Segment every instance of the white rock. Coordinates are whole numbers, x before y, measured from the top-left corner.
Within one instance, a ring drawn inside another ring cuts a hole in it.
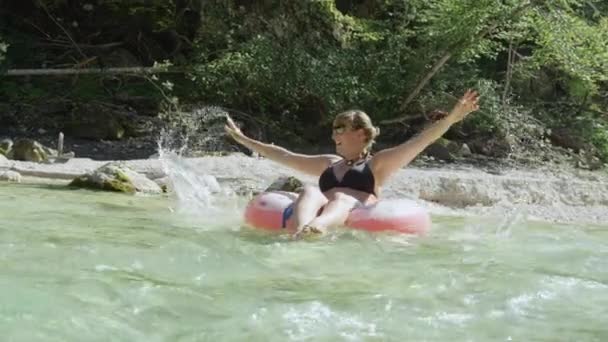
[[[12,171],[0,171],[0,181],[18,182],[17,183],[21,182],[21,176],[18,172]]]
[[[7,167],[9,166],[9,162],[7,158],[4,155],[0,154],[0,167]]]
[[[88,173],[83,177],[87,179],[87,183],[93,183],[100,186],[98,188],[103,189],[105,184],[117,179],[117,175],[121,175],[125,176],[136,191],[140,193],[157,194],[162,193],[162,190],[159,185],[145,176],[133,170],[123,163],[121,162],[110,162],[89,173]]]
[[[470,156],[472,153],[469,147],[466,143],[463,143],[460,149],[459,153],[463,156]]]

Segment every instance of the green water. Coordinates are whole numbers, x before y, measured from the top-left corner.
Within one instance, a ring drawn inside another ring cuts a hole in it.
[[[0,332],[3,341],[284,341],[288,340],[441,341],[536,340],[547,341],[602,341],[608,339],[608,229],[596,227],[531,224],[516,218],[462,218],[436,217],[431,236],[419,238],[339,232],[321,240],[292,242],[281,236],[263,234],[240,228],[240,202],[196,215],[178,211],[172,199],[161,197],[139,197],[90,191],[0,184]]]

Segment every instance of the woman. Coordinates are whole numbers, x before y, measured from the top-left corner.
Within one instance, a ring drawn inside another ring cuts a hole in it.
[[[379,133],[378,128],[372,125],[370,118],[362,111],[352,110],[341,113],[334,119],[332,137],[336,145],[336,155],[307,155],[295,153],[278,146],[263,143],[245,136],[228,115],[225,131],[240,144],[274,161],[302,172],[319,178],[319,186],[306,186],[296,199],[292,207],[292,217],[288,222],[288,228],[296,229],[295,237],[315,233],[324,233],[327,228],[344,224],[351,210],[356,206],[374,203],[378,198],[382,185],[398,170],[408,164],[429,145],[439,138],[454,124],[464,119],[466,115],[478,109],[479,95],[474,91],[468,90],[448,115],[434,123],[413,138],[397,146],[379,151],[374,156],[370,155],[370,148]]]

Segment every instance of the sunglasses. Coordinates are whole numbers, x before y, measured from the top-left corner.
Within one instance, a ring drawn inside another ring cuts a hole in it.
[[[347,131],[345,130],[347,129],[346,126],[342,125],[335,125],[337,126],[333,126],[332,130],[334,134],[342,134]]]

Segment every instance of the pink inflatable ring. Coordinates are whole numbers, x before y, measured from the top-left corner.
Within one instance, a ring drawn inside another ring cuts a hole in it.
[[[392,231],[409,234],[423,234],[430,229],[431,221],[428,211],[414,201],[406,199],[383,199],[371,205],[361,206],[352,210],[346,222],[346,227],[374,232],[383,231]],[[265,192],[254,197],[248,204],[245,210],[244,217],[245,223],[249,226],[260,229],[278,231],[285,229],[288,225],[292,212],[292,204],[297,194],[285,192]]]

